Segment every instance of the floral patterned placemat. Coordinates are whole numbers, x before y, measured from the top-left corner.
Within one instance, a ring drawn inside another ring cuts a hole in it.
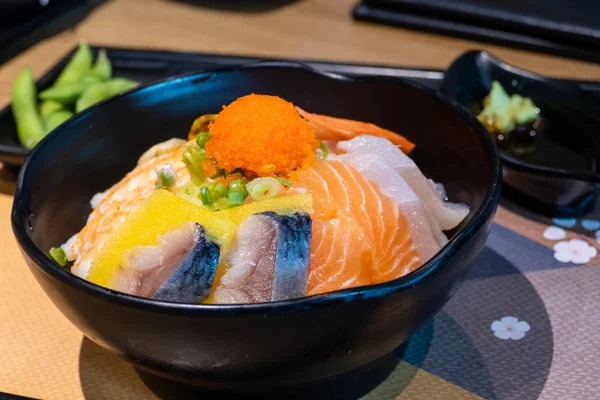
[[[442,311],[410,340],[400,362],[384,382],[363,398],[368,399],[537,399],[600,399],[597,389],[600,380],[600,359],[597,355],[600,348],[600,259],[600,207],[582,218],[559,219],[541,216],[503,200],[486,246],[465,283]]]

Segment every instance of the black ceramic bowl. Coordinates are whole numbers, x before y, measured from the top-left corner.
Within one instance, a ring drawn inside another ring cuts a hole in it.
[[[64,124],[42,141],[30,154],[19,177],[12,214],[13,229],[31,271],[53,302],[89,339],[130,361],[134,366],[167,378],[191,383],[213,390],[245,391],[304,384],[349,371],[384,356],[409,339],[414,332],[443,307],[459,287],[485,243],[499,198],[501,171],[496,149],[487,132],[473,117],[437,97],[434,93],[410,82],[352,79],[319,73],[295,65],[269,64],[174,78],[129,92],[92,108]],[[92,195],[112,185],[134,167],[140,154],[153,144],[174,136],[185,137],[195,116],[214,112],[238,97],[252,92],[279,95],[309,111],[374,122],[403,134],[416,143],[415,158],[426,175],[445,184],[451,200],[470,204],[472,211],[440,253],[415,272],[391,282],[295,300],[253,305],[192,305],[169,303],[134,297],[98,287],[56,266],[45,254],[49,248],[63,242],[84,225]]]

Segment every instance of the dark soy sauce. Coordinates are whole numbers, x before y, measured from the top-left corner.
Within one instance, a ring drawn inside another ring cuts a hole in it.
[[[519,125],[510,133],[505,135],[498,132],[491,133],[502,153],[521,162],[538,166],[573,171],[596,171],[596,160],[598,156],[594,139],[591,133],[556,115],[542,111],[537,119],[528,124]],[[481,105],[477,105],[478,110],[477,115],[481,109]]]

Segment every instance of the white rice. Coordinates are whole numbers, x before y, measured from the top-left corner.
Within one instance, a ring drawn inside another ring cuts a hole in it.
[[[89,260],[85,260],[80,262],[78,268],[73,271],[72,272],[76,275],[84,279],[87,279],[88,274],[91,267],[91,263]]]
[[[90,203],[92,209],[96,209],[106,194],[106,191],[97,193],[91,198]]]
[[[69,261],[72,261],[76,259],[77,255],[76,253],[72,251],[73,245],[77,239],[78,232],[72,236],[72,237],[68,239],[66,243],[65,243],[60,246],[63,251],[65,252],[66,256]]]

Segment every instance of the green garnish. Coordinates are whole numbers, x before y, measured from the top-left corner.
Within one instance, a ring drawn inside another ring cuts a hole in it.
[[[282,184],[291,187],[293,187],[293,183],[283,178],[279,177],[277,177],[273,178],[275,179]]]
[[[230,182],[230,187],[229,191],[230,195],[233,192],[238,193],[242,195],[242,200],[246,199],[247,196],[248,198],[249,193],[244,183],[241,179]]]
[[[249,193],[252,200],[256,201],[260,201],[270,199],[275,197],[279,195],[282,191],[283,187],[279,181],[273,178],[269,177],[264,177],[262,178],[257,178],[252,181],[246,185],[246,188]]]
[[[328,147],[322,142],[321,142],[316,154],[317,159],[322,160],[323,160],[327,159],[328,153]]]
[[[213,203],[212,194],[211,196],[210,190],[206,187],[202,187],[200,190],[200,196],[199,196],[202,201],[203,204],[205,205],[209,205]]]
[[[168,188],[172,187],[175,183],[175,178],[172,167],[168,164],[157,170],[157,180],[156,187],[157,189],[164,188]]]
[[[213,203],[213,206],[218,210],[224,210],[230,208],[230,206],[229,202],[227,198],[221,198],[219,199]]]
[[[218,182],[220,183],[216,183],[213,189],[219,196],[220,197],[226,197],[228,193],[228,189],[227,186],[222,183]]]
[[[526,124],[532,122],[538,117],[540,110],[533,102],[531,98],[525,97],[518,94],[509,95],[498,81],[493,81],[491,90],[483,102],[484,107],[477,117],[482,124],[492,133],[509,134],[519,125]]]
[[[202,162],[206,160],[206,155],[204,149],[200,149],[195,146],[189,146],[184,152],[182,158],[183,161],[191,175],[194,179],[201,182],[205,180],[205,172],[201,164]]]
[[[67,259],[66,254],[62,248],[56,248],[52,247],[49,252],[50,255],[53,260],[62,267],[66,265],[68,260]]]
[[[205,145],[210,138],[210,133],[208,132],[200,132],[197,137],[196,140],[197,145],[202,149],[204,149]]]
[[[236,192],[243,193],[246,191],[245,186],[242,180],[240,179],[241,180],[236,180],[231,182],[230,185],[230,192]]]
[[[228,201],[230,206],[238,206],[243,204],[244,198],[244,193],[230,190],[228,197]]]

